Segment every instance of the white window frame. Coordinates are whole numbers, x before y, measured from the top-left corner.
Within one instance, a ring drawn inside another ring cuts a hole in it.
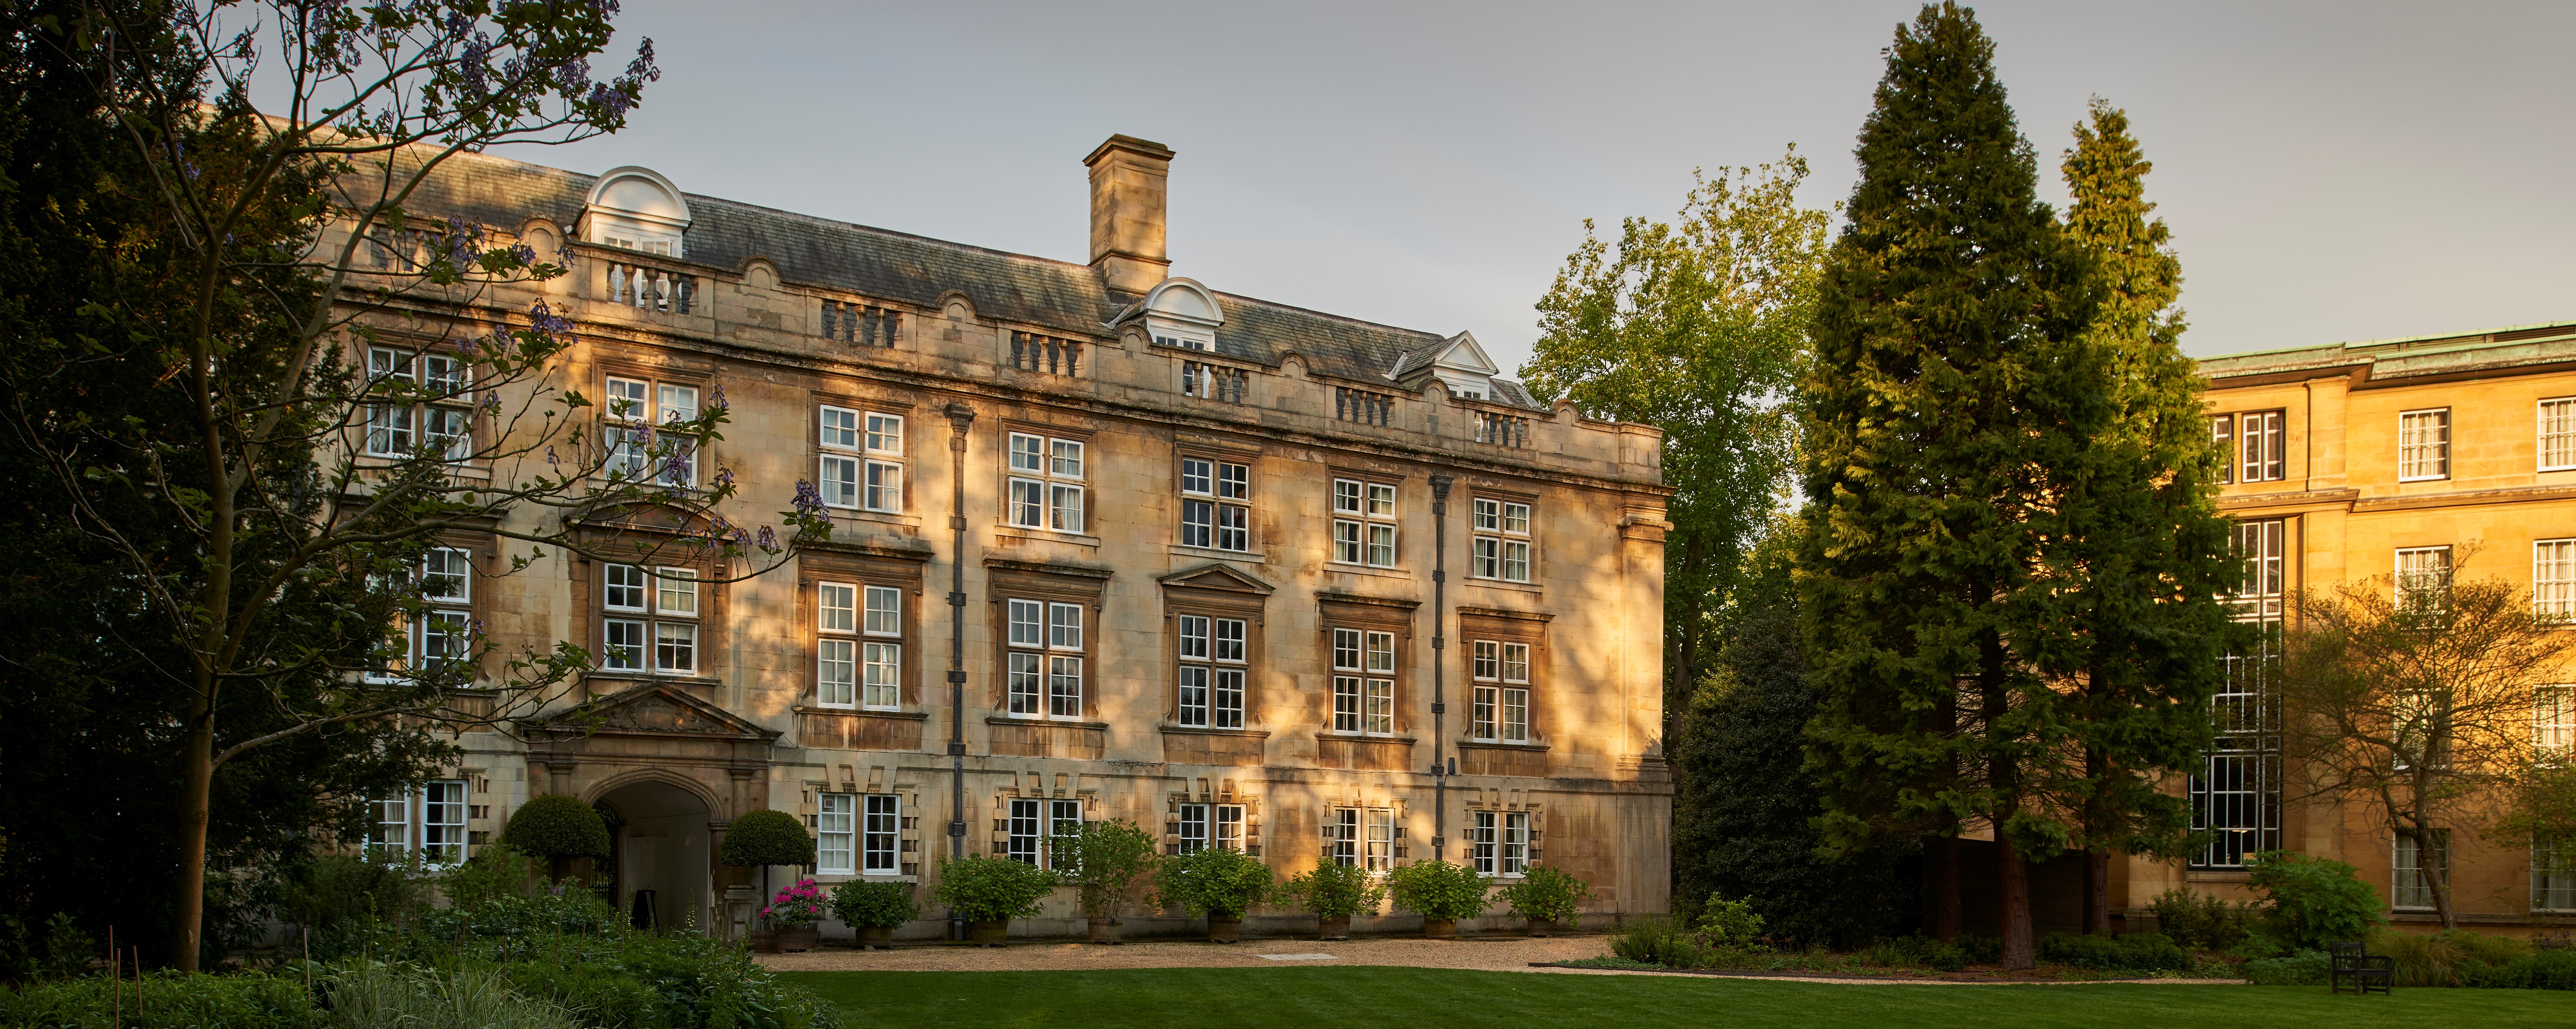
[[[2530,910],[2535,913],[2576,913],[2576,838],[2535,836],[2530,847],[2531,883]]]
[[[2396,548],[2393,563],[2393,602],[2402,609],[2407,605],[2411,593],[2422,590],[2436,591],[2438,605],[2440,594],[2447,592],[2454,580],[2453,548],[2447,545],[2437,546]],[[2438,565],[2438,569],[2427,567],[2409,568],[2410,558],[2422,565]]]
[[[2451,478],[2451,407],[2405,410],[2399,413],[2398,442],[2399,482],[2432,481]]]
[[[1364,810],[1363,833],[1361,844],[1361,858],[1364,869],[1373,873],[1385,873],[1393,869],[1394,814],[1391,808],[1370,808]]]
[[[1395,568],[1400,566],[1399,505],[1400,488],[1396,484],[1367,479],[1337,477],[1333,480],[1331,562],[1375,568]]]
[[[609,452],[599,472],[603,476],[624,475],[620,482],[651,487],[694,488],[703,476],[704,455],[693,440],[687,447],[686,476],[673,478],[654,456],[646,452],[641,442],[648,428],[658,433],[664,425],[695,419],[704,408],[699,385],[618,375],[606,375],[600,412],[602,442]],[[642,396],[634,395],[638,386]]]
[[[1009,525],[1080,535],[1087,531],[1087,486],[1090,463],[1086,440],[1011,431],[1006,434],[1006,467],[1008,474],[1004,504],[1004,522]]]
[[[396,796],[369,801],[373,816],[365,853],[375,861],[397,861],[416,857],[430,868],[448,868],[462,863],[468,856],[468,783],[462,779],[435,779],[425,782],[419,790],[405,790]]]
[[[2286,480],[2286,412],[2281,410],[2242,412],[2236,416],[2236,481],[2249,483]]]
[[[820,874],[846,875],[857,874],[858,826],[858,800],[855,794],[826,792],[818,796],[816,831],[816,871]]]
[[[2544,398],[2537,403],[2536,428],[2536,459],[2538,472],[2576,470],[2576,397]]]
[[[1473,810],[1468,839],[1470,864],[1479,875],[1491,878],[1521,878],[1527,876],[1530,818],[1526,811]]]
[[[2537,757],[2543,762],[2554,766],[2576,757],[2576,684],[2559,683],[2536,686],[2534,692],[2533,719],[2533,744]]]
[[[1005,633],[1006,715],[1015,718],[1063,721],[1082,721],[1088,647],[1083,604],[1063,601],[1014,597],[1004,599]]]
[[[1399,661],[1394,649],[1396,637],[1392,631],[1362,627],[1333,627],[1333,732],[1343,735],[1386,737],[1394,735],[1394,697]]]
[[[703,630],[707,582],[693,569],[677,566],[648,566],[625,562],[602,562],[601,670],[624,674],[659,676],[699,677],[705,673]],[[639,634],[637,645],[644,651],[630,663],[619,662],[615,637],[619,627],[633,627]],[[636,605],[613,603],[622,590],[639,591]],[[635,583],[618,583],[621,568],[641,576]],[[687,653],[686,666],[671,660],[683,650]],[[687,598],[686,610],[669,602],[674,598]]]
[[[2397,911],[2424,911],[2433,909],[2432,886],[2424,877],[2420,851],[2413,834],[2402,830],[2392,834],[2391,909]],[[2447,829],[2433,829],[2435,852],[2442,855],[2446,881],[2452,869],[2448,853],[2449,833]]]
[[[1534,563],[1534,505],[1527,502],[1500,498],[1475,497],[1471,504],[1472,559],[1470,563],[1470,577],[1523,584],[1531,582]]]
[[[1471,642],[1471,738],[1483,742],[1530,743],[1530,667],[1533,650],[1528,642],[1477,639]]]
[[[2554,621],[2576,621],[2576,539],[2562,538],[2537,540],[2533,543],[2532,609],[2535,616]]]
[[[859,874],[872,875],[896,875],[900,868],[900,839],[901,821],[899,796],[891,794],[869,794],[864,796],[861,811],[861,839],[862,863]]]
[[[1176,710],[1178,724],[1187,728],[1244,729],[1246,698],[1248,620],[1213,615],[1179,614],[1175,616],[1177,633]]]

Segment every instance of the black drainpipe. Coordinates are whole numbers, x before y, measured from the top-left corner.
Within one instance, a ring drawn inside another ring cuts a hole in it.
[[[1433,859],[1445,861],[1445,782],[1452,769],[1446,765],[1443,754],[1445,701],[1444,691],[1446,610],[1445,605],[1445,502],[1454,478],[1447,474],[1433,474],[1430,479],[1434,495],[1433,513],[1435,520],[1435,565],[1433,579],[1435,591],[1433,647],[1435,652],[1433,675],[1434,697],[1431,707],[1434,722],[1432,771],[1435,787],[1435,834],[1432,840]]]
[[[952,425],[952,512],[949,525],[953,532],[952,588],[947,597],[952,619],[951,657],[947,680],[952,699],[951,734],[947,749],[952,763],[952,818],[948,826],[952,859],[965,856],[964,769],[966,751],[963,696],[967,679],[963,666],[963,628],[967,599],[962,585],[967,526],[964,479],[967,432],[976,413],[964,404],[951,403],[944,409]],[[949,939],[965,939],[964,915],[953,909],[949,913]]]

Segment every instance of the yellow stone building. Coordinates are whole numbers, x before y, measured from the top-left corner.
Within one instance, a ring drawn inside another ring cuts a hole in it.
[[[1161,834],[1167,850],[1238,846],[1290,876],[1322,857],[1375,869],[1441,856],[1507,879],[1542,861],[1591,881],[1594,915],[1666,909],[1670,791],[1661,758],[1663,488],[1657,431],[1537,405],[1466,334],[1415,332],[1217,291],[1171,273],[1164,242],[1168,148],[1116,136],[1092,153],[1090,262],[1051,261],[693,195],[642,167],[587,175],[473,154],[457,155],[410,204],[412,217],[463,218],[572,264],[563,279],[501,288],[469,309],[424,303],[356,361],[440,376],[431,340],[477,334],[541,301],[575,319],[579,340],[552,385],[634,402],[650,421],[725,401],[731,424],[686,475],[731,470],[744,490],[722,514],[741,526],[773,521],[806,479],[829,505],[833,536],[772,571],[715,560],[638,565],[558,551],[510,573],[500,538],[462,533],[430,556],[448,624],[480,621],[504,653],[571,640],[606,658],[569,703],[503,732],[466,733],[467,758],[419,793],[380,804],[380,846],[451,861],[490,838],[531,794],[566,793],[616,810],[618,901],[641,922],[739,925],[745,875],[714,863],[724,829],[740,812],[767,807],[796,814],[820,835],[818,878],[926,882],[953,848],[1046,863],[1048,838],[1077,821],[1125,817]],[[1024,932],[1080,932],[1080,914],[1065,891]],[[608,553],[632,525],[573,524]],[[378,268],[409,260],[398,236],[375,244]]]
[[[2248,572],[2237,600],[2242,618],[2279,620],[2290,593],[2413,573],[2501,579],[2526,587],[2540,609],[2576,614],[2576,324],[2551,324],[2470,334],[2324,346],[2217,357],[2201,361],[2214,435],[2232,456],[2220,506],[2234,520]],[[2224,697],[2220,745],[2189,785],[2200,826],[2218,830],[2217,843],[2182,866],[2133,861],[2125,869],[2132,912],[2169,887],[2236,894],[2246,852],[2277,847],[2350,862],[2387,894],[2400,923],[2432,920],[2411,838],[2398,837],[2358,807],[2299,801],[2292,769],[2282,768],[2277,719],[2255,674],[2235,674]],[[2464,828],[2448,834],[2454,904],[2465,924],[2518,927],[2576,922],[2576,876],[2547,874],[2528,845],[2500,845]],[[2576,741],[2576,694],[2565,687],[2544,691],[2533,712],[2534,741],[2560,747]]]

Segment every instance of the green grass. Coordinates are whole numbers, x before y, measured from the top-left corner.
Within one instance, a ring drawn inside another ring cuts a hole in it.
[[[1834,1027],[1889,1029],[1915,1025],[2209,1029],[2214,1026],[2470,1025],[2485,1029],[2576,1024],[2576,997],[2551,991],[2401,990],[2391,997],[2330,996],[2324,988],[2153,985],[1899,986],[1821,984],[1683,976],[1581,976],[1380,967],[1315,968],[1293,967],[1004,972],[798,972],[781,974],[842,1007],[854,1028],[1145,1026],[1151,1029],[1327,1029],[1368,1026],[1432,1029],[1473,1023],[1557,1026]]]

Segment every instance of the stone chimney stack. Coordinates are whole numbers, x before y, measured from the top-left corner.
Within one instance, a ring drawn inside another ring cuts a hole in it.
[[[1085,159],[1091,185],[1090,265],[1101,270],[1110,290],[1142,295],[1167,277],[1170,263],[1166,255],[1166,182],[1173,151],[1161,144],[1114,134]]]

